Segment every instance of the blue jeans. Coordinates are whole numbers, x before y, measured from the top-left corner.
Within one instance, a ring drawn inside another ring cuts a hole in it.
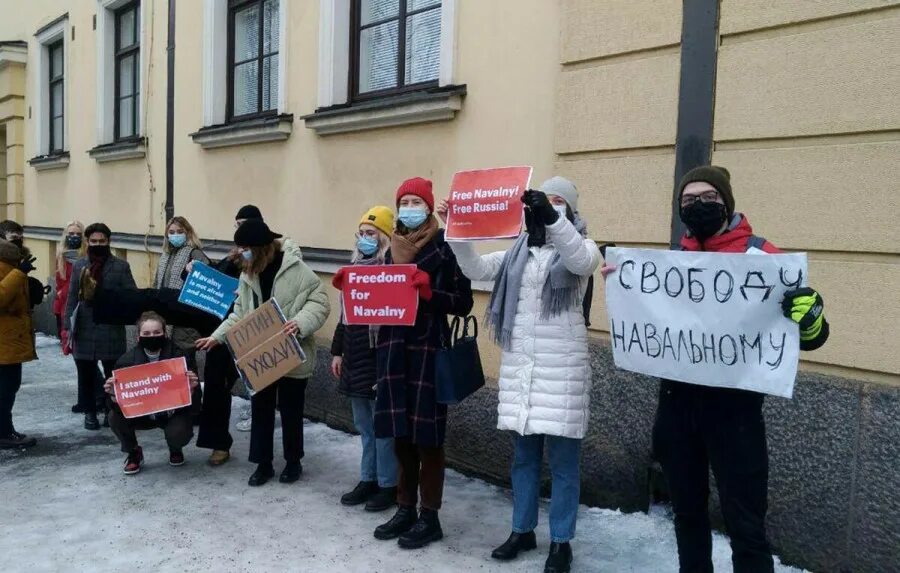
[[[544,444],[546,440],[552,479],[552,490],[549,517],[551,540],[556,543],[565,543],[574,539],[580,492],[580,452],[581,440],[545,435],[514,435],[514,458],[511,470],[514,506],[513,511],[513,532],[526,533],[534,530],[538,523],[540,481]]]
[[[363,448],[361,462],[361,480],[369,482],[377,481],[379,486],[383,488],[393,487],[397,486],[397,461],[394,449],[394,440],[390,438],[380,439],[375,438],[374,421],[375,400],[352,397],[351,403],[355,427],[361,434]]]

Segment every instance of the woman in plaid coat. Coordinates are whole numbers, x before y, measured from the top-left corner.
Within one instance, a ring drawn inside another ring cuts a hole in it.
[[[437,513],[441,506],[445,466],[443,444],[445,439],[447,406],[436,402],[435,381],[435,355],[449,337],[448,314],[466,316],[473,306],[471,283],[461,272],[436,220],[432,215],[434,204],[431,181],[415,178],[404,182],[397,191],[398,221],[386,259],[387,264],[416,264],[421,273],[415,283],[419,288],[420,302],[415,325],[410,327],[382,327],[378,334],[376,360],[377,391],[376,396],[375,431],[378,438],[394,438],[399,468],[398,497],[399,510],[390,521],[375,530],[377,539],[399,538],[400,547],[419,548],[443,537]],[[419,488],[421,491],[421,514],[416,515]]]

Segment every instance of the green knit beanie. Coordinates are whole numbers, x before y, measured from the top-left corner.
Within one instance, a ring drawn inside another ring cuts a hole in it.
[[[730,172],[724,167],[708,165],[696,167],[685,174],[680,183],[678,197],[680,202],[683,191],[686,186],[693,182],[706,182],[713,186],[721,195],[727,210],[729,218],[733,215],[735,210],[735,201],[730,181]]]

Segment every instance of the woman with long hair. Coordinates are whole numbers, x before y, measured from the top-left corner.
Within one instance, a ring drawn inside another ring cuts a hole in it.
[[[57,320],[58,331],[61,337],[66,333],[67,329],[63,322],[69,287],[72,276],[73,263],[85,255],[87,246],[83,236],[85,227],[79,220],[72,220],[64,226],[62,236],[57,245],[56,253],[55,288],[55,296],[52,307],[52,311]],[[67,340],[63,339],[62,344],[63,353],[67,355],[71,353]],[[81,414],[82,408],[77,402],[72,407],[72,412]]]

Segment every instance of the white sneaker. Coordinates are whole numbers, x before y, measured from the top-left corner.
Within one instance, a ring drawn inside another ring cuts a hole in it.
[[[249,419],[243,419],[239,421],[236,425],[236,430],[243,432],[248,432],[251,430],[252,420],[248,418]]]

